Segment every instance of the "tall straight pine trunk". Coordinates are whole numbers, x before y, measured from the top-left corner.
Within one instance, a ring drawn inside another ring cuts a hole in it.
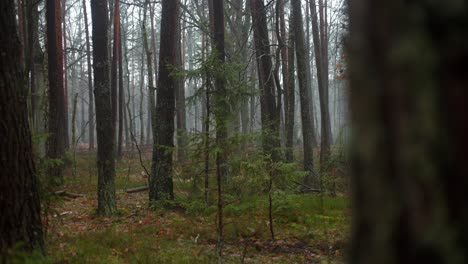
[[[107,1],[93,0],[91,2],[93,38],[94,78],[95,88],[95,95],[97,134],[97,142],[98,146],[97,153],[98,181],[98,203],[97,214],[107,216],[116,213],[115,184],[115,166],[114,137],[115,131],[113,123],[110,85],[109,80],[108,38],[107,29],[108,31],[108,8]]]
[[[163,199],[174,199],[173,189],[172,166],[173,161],[172,157],[174,130],[175,93],[176,89],[176,83],[175,78],[171,73],[171,65],[176,65],[177,38],[179,15],[179,1],[167,0],[162,1],[160,41],[159,71],[157,85],[157,96],[156,115],[158,119],[157,123],[153,124],[153,136],[154,140],[153,147],[152,167],[149,185],[149,197],[150,201],[155,201]]]

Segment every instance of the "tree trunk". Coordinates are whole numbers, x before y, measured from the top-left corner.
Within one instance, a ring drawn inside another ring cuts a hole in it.
[[[88,25],[88,20],[86,6],[86,0],[83,0],[83,12],[85,24],[86,51],[87,59],[88,80],[89,106],[88,104],[89,136],[89,148],[90,150],[94,149],[94,133],[95,129],[94,120],[94,101],[93,90],[92,73],[91,54],[90,45],[90,41]]]
[[[98,151],[97,155],[98,177],[98,205],[97,212],[99,215],[108,216],[116,213],[115,184],[115,174],[114,129],[112,115],[111,94],[109,80],[109,64],[107,48],[108,44],[108,21],[107,17],[108,11],[107,1],[91,0],[93,39],[94,75],[95,85],[95,93]]]
[[[279,133],[280,121],[276,111],[274,74],[271,59],[266,16],[263,0],[251,0],[252,26],[253,24],[254,39],[257,61],[258,75],[259,81],[261,109],[261,116],[263,135],[263,146],[265,153],[270,154],[274,161],[279,161],[281,156],[278,150],[280,146]]]
[[[118,85],[119,89],[118,96],[118,119],[119,117],[118,126],[118,135],[117,158],[120,160],[122,157],[123,133],[124,133],[123,129],[124,123],[124,112],[125,100],[123,74],[123,56],[122,39],[121,24],[120,6],[118,12],[118,21],[119,19],[118,25],[119,29],[118,46],[119,59],[118,66],[119,77],[118,78],[119,83]],[[121,5],[117,4],[119,6]]]
[[[290,15],[289,24],[288,54],[288,74],[286,75],[287,79],[283,79],[285,83],[287,81],[286,89],[284,97],[285,103],[285,118],[286,140],[285,149],[286,147],[285,155],[286,161],[290,162],[294,162],[294,152],[293,154],[294,146],[294,123],[295,115],[294,117],[295,109],[295,47],[294,20],[292,15]]]
[[[217,74],[215,77],[214,110],[215,123],[216,127],[216,142],[217,148],[221,150],[217,152],[216,157],[217,190],[218,201],[217,205],[218,209],[218,221],[217,225],[218,233],[218,257],[221,259],[223,243],[223,209],[222,186],[222,182],[226,179],[227,173],[226,163],[227,159],[226,145],[227,133],[227,121],[229,113],[229,106],[225,97],[226,95],[226,82],[223,75]],[[226,60],[225,59],[224,19],[224,7],[222,0],[213,0],[212,13],[209,14],[213,18],[212,22],[213,36],[213,51],[216,52],[218,62],[222,68]]]
[[[0,262],[7,263],[5,258],[11,248],[21,243],[25,250],[37,249],[42,250],[43,246],[42,228],[40,210],[40,199],[38,190],[32,145],[31,133],[29,125],[27,106],[27,87],[24,82],[25,72],[19,63],[22,47],[16,30],[15,11],[14,1],[10,0],[0,1],[0,33],[0,43],[2,43],[2,53],[0,57],[0,117],[0,139],[1,143],[0,154],[0,166],[1,170],[0,177],[0,206],[1,210],[0,225]]]
[[[114,135],[117,135],[116,130],[117,125],[118,103],[118,75],[120,74],[118,71],[119,56],[120,56],[119,52],[119,48],[120,24],[120,1],[115,1],[113,7],[113,35],[112,54],[111,77],[111,93],[112,115],[112,121],[114,133],[113,132],[114,138],[114,145],[117,141]]]
[[[66,0],[62,0],[62,19],[63,45],[63,61],[62,65],[63,69],[63,86],[64,92],[63,90],[64,110],[62,124],[64,127],[64,132],[65,130],[64,137],[65,147],[67,150],[70,146],[69,137],[69,121],[68,114],[69,110],[68,95],[68,74],[67,45],[67,41],[66,20],[65,22],[66,14]]]
[[[321,120],[321,139],[320,156],[321,170],[324,169],[325,163],[330,154],[331,134],[331,129],[329,109],[328,96],[328,52],[324,50],[324,45],[327,46],[326,42],[327,42],[324,26],[325,26],[323,20],[319,32],[319,28],[315,0],[311,0],[310,3],[312,15],[312,31],[317,71],[320,104]],[[324,33],[321,36],[320,32]]]
[[[177,143],[177,158],[180,163],[183,163],[185,159],[186,131],[186,114],[185,91],[185,84],[184,77],[180,75],[176,77],[176,86],[177,86],[175,99],[176,101],[176,105]],[[179,27],[178,32],[177,36],[178,36],[177,46],[176,65],[177,70],[184,70],[184,55],[185,47],[183,39],[183,27]]]
[[[153,76],[152,59],[153,59],[151,50],[149,46],[148,35],[146,29],[146,15],[149,2],[146,0],[144,10],[142,27],[143,37],[143,43],[146,55],[146,60],[148,75],[149,102],[149,111],[148,115],[150,116],[150,121],[147,125],[148,128],[153,125],[150,124],[156,123],[155,92],[155,88],[153,82]],[[150,136],[148,132],[147,138],[149,144]]]
[[[310,94],[310,85],[307,76],[307,71],[309,71],[306,52],[302,18],[301,1],[299,0],[291,0],[293,16],[296,54],[300,95],[303,140],[304,162],[304,170],[309,172],[305,180],[305,185],[316,187],[318,186],[319,179],[314,178],[312,171],[313,171],[313,145],[314,133],[312,108],[311,106],[312,102],[309,98],[308,93]]]
[[[175,65],[175,61],[177,49],[177,38],[179,15],[179,1],[167,0],[162,1],[160,40],[159,70],[157,88],[158,86],[157,96],[156,115],[160,121],[153,125],[153,136],[154,142],[153,147],[152,170],[149,182],[150,189],[149,194],[150,201],[155,201],[163,199],[174,199],[173,189],[172,168],[172,147],[173,149],[175,98],[176,84],[174,76],[171,75],[171,67],[168,65]]]
[[[468,58],[468,13],[465,2],[455,1],[445,1],[442,5],[434,2],[378,1],[361,1],[349,0],[351,33],[349,41],[351,88],[351,104],[353,124],[353,181],[354,219],[349,262],[362,264],[375,263],[391,264],[396,263],[443,263],[460,264],[468,262],[468,210],[466,205],[468,180],[468,157],[466,153],[468,146],[468,116],[466,110],[468,80],[465,65]]]
[[[47,151],[47,158],[52,159],[59,160],[63,158],[65,153],[65,143],[66,132],[63,124],[65,111],[63,79],[63,56],[62,41],[60,0],[46,0],[46,7],[47,33],[48,63],[49,89],[48,95],[49,99],[49,108],[48,125],[49,133]],[[49,169],[49,175],[53,178],[55,182],[59,184],[63,183],[63,168],[60,164]]]

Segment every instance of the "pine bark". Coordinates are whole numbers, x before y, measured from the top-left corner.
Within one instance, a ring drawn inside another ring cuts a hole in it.
[[[155,201],[163,199],[174,199],[172,172],[172,150],[174,146],[173,138],[174,134],[174,120],[176,84],[174,76],[171,75],[171,65],[176,65],[177,38],[179,15],[179,1],[167,0],[162,1],[160,40],[159,72],[157,86],[157,96],[156,115],[160,121],[153,125],[153,139],[154,137],[152,164],[152,170],[149,182],[150,189],[149,194],[150,201]]]
[[[31,131],[29,125],[27,105],[27,85],[25,81],[25,72],[19,62],[21,57],[22,47],[18,35],[15,18],[15,6],[12,0],[0,1],[0,42],[3,50],[0,56],[0,117],[0,141],[1,145],[0,152],[0,209],[1,213],[0,222],[0,262],[7,263],[6,255],[9,249],[21,242],[26,250],[38,249],[42,251],[43,245],[42,228],[40,210],[40,202],[33,153]]]
[[[110,85],[109,80],[108,38],[108,18],[108,8],[107,1],[91,0],[93,38],[94,77],[95,85],[95,103],[96,107],[97,139],[98,194],[98,205],[97,212],[99,215],[108,216],[116,213],[115,184],[115,166],[114,137],[115,131],[113,123]]]
[[[66,132],[63,123],[65,119],[65,110],[63,68],[62,28],[61,27],[61,0],[46,0],[47,37],[48,65],[49,90],[48,91],[49,102],[48,125],[49,134],[47,146],[47,156],[49,159],[60,160],[64,157],[65,151],[65,143]],[[63,167],[60,165],[50,167],[49,174],[57,184],[63,183]]]

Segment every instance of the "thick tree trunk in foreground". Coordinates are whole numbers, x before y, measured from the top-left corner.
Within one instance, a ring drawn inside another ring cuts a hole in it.
[[[91,2],[93,38],[94,77],[95,85],[95,95],[96,113],[97,135],[98,151],[97,155],[98,177],[98,205],[97,214],[107,216],[116,213],[115,187],[115,177],[114,128],[112,114],[111,95],[109,79],[109,65],[107,45],[108,41],[108,22],[107,17],[108,7],[106,1],[92,0]]]
[[[445,1],[442,5],[424,1],[365,1],[349,0],[351,30],[350,47],[351,97],[354,138],[353,156],[354,208],[353,212],[354,218],[350,263],[368,264],[373,263],[446,263],[455,264],[468,263],[468,208],[465,203],[468,199],[468,157],[466,153],[468,146],[468,116],[466,110],[468,79],[465,65],[468,58],[468,9],[464,1]]]
[[[22,49],[16,29],[14,0],[2,0],[0,4],[0,43],[2,43],[2,52],[0,56],[0,117],[0,142],[1,146],[0,151],[0,210],[1,214],[0,221],[0,262],[7,263],[3,257],[11,247],[22,241],[25,250],[38,249],[42,250],[43,244],[42,229],[40,213],[40,203],[34,163],[30,129],[27,108],[27,85],[22,67],[19,63]]]
[[[309,70],[309,64],[305,59],[307,55],[306,54],[301,5],[301,0],[291,0],[293,16],[296,53],[299,84],[301,108],[301,114],[303,138],[304,164],[304,170],[309,172],[305,180],[305,184],[309,186],[318,187],[319,180],[313,176],[313,150],[314,132],[312,108],[312,101],[308,99],[311,92],[309,81],[307,77],[307,73]]]
[[[47,158],[52,159],[59,160],[63,158],[65,153],[65,140],[66,134],[65,127],[63,123],[65,119],[65,106],[63,81],[63,57],[62,40],[60,0],[46,0],[47,35],[48,65],[49,91],[48,90],[49,104],[48,124],[49,134],[47,148]],[[63,182],[63,169],[61,165],[50,168],[49,173],[51,177],[53,177],[55,182],[59,184]]]
[[[176,61],[177,43],[177,38],[179,15],[179,1],[167,0],[162,0],[162,7],[160,41],[159,72],[157,86],[158,87],[157,96],[156,116],[158,117],[158,122],[153,125],[153,135],[154,141],[153,146],[152,169],[151,176],[149,182],[150,187],[149,196],[150,201],[154,201],[164,199],[173,199],[174,196],[173,191],[172,166],[172,150],[174,146],[173,138],[174,134],[174,124],[175,96],[176,86],[175,77],[171,75],[171,65],[175,65]]]

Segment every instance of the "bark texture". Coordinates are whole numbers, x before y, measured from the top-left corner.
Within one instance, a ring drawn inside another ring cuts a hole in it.
[[[107,32],[108,28],[108,8],[107,1],[91,0],[93,39],[94,77],[97,132],[97,156],[98,178],[98,205],[97,214],[107,216],[116,213],[115,184],[115,166],[114,137],[115,131],[113,123],[111,99],[111,93],[109,79],[109,63],[107,46],[108,44],[108,36]]]
[[[0,1],[0,46],[2,51],[0,55],[0,117],[0,142],[1,146],[0,151],[0,210],[1,214],[0,221],[0,262],[7,263],[6,256],[7,250],[21,242],[27,251],[35,248],[42,249],[43,245],[42,229],[40,213],[40,203],[33,154],[27,107],[27,84],[24,72],[20,63],[22,46],[19,41],[15,18],[15,6],[13,0]]]
[[[173,188],[172,154],[174,146],[173,138],[174,134],[174,124],[175,96],[176,86],[175,77],[171,75],[171,68],[176,64],[177,38],[179,15],[179,1],[162,0],[162,8],[160,38],[159,75],[158,73],[156,115],[159,121],[153,125],[153,135],[154,141],[153,146],[152,169],[151,176],[149,182],[150,187],[149,196],[150,201],[154,201],[164,199],[174,199]]]
[[[49,134],[47,146],[47,156],[49,159],[60,160],[63,158],[65,151],[65,137],[66,132],[63,125],[65,109],[64,99],[63,76],[63,53],[62,44],[61,21],[61,15],[60,0],[46,0],[46,7],[47,33],[48,65],[49,90],[48,91],[49,103],[48,126]],[[63,170],[62,166],[55,166],[49,169],[50,176],[59,184],[63,182]]]

